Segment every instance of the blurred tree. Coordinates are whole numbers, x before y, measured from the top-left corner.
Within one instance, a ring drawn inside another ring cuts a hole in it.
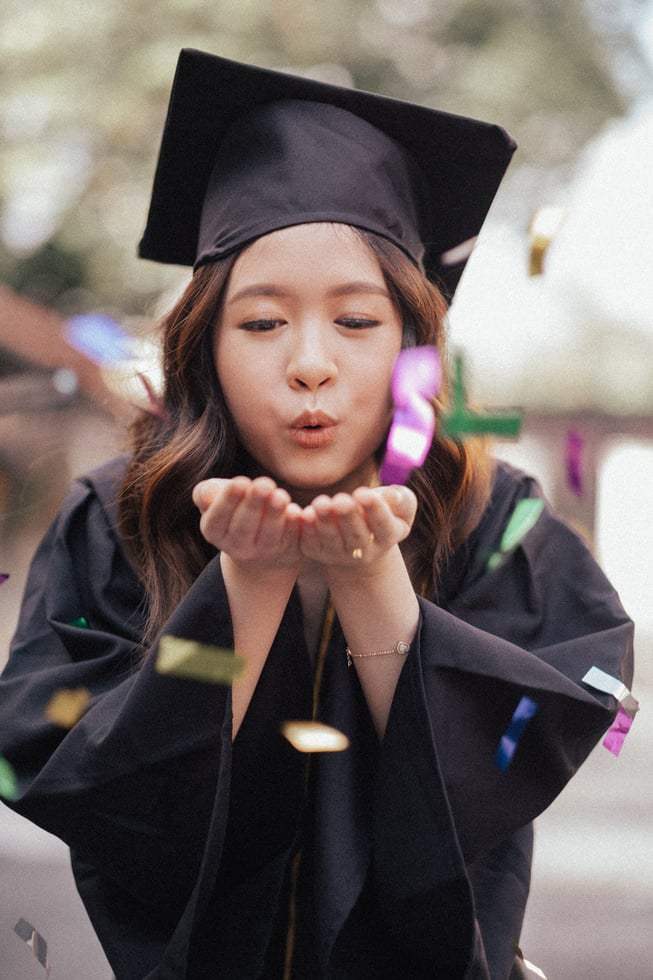
[[[142,229],[171,80],[179,47],[195,46],[231,57],[312,74],[500,122],[517,135],[521,150],[516,164],[535,173],[565,165],[606,119],[624,112],[633,96],[626,80],[646,75],[636,41],[637,0],[331,0],[216,0],[211,5],[193,0],[35,0],[4,0],[0,37],[0,129],[2,136],[0,179],[0,278],[67,313],[108,306],[125,314],[141,313],[151,299],[179,278],[179,271],[137,261],[134,250]],[[611,54],[618,35],[619,60]]]

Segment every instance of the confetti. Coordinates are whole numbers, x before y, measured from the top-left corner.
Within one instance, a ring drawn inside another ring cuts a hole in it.
[[[621,702],[629,696],[630,692],[626,685],[619,679],[595,666],[592,666],[583,677],[581,681],[604,693],[610,694]]]
[[[47,976],[49,977],[51,969],[47,953],[47,943],[43,937],[36,931],[32,925],[22,917],[15,926],[14,931],[32,950],[39,963],[44,967]]]
[[[504,412],[497,414],[480,414],[472,411],[467,404],[463,376],[463,359],[459,354],[455,360],[455,366],[452,395],[453,395],[452,406],[441,413],[439,418],[440,432],[442,436],[457,440],[469,436],[491,434],[507,437],[518,437],[521,427],[521,415]]]
[[[518,944],[513,941],[512,945],[519,960],[523,963],[524,967],[542,980],[547,980],[546,976],[542,970],[534,964],[525,958],[523,953]]]
[[[440,264],[445,267],[449,267],[459,265],[470,257],[476,243],[478,235],[462,242],[458,245],[440,254]]]
[[[78,628],[87,629],[89,628],[89,624],[85,617],[81,616],[71,621],[68,625]]]
[[[134,351],[134,340],[118,323],[108,316],[101,314],[86,314],[73,317],[66,321],[63,331],[65,341],[98,365],[107,365],[132,358]]]
[[[0,585],[2,584],[9,579],[10,575],[7,573],[0,573]]]
[[[578,496],[582,496],[584,491],[583,480],[583,454],[585,442],[582,436],[576,430],[570,430],[567,434],[566,440],[565,457],[565,465],[567,484],[574,494]]]
[[[147,398],[147,403],[145,409],[152,416],[162,419],[167,419],[167,413],[150,380],[143,372],[137,372],[137,377],[143,386],[145,390]]]
[[[16,775],[12,767],[4,757],[0,755],[0,797],[9,800],[16,800],[18,793],[18,784]]]
[[[565,213],[563,209],[555,206],[546,206],[539,209],[534,215],[529,228],[530,249],[529,254],[529,274],[532,276],[544,274],[544,258],[561,225]]]
[[[281,732],[296,750],[305,753],[328,752],[336,752],[346,750],[350,744],[347,736],[337,729],[323,723],[312,721],[285,721],[281,727]]]
[[[623,744],[632,724],[634,717],[627,714],[624,708],[620,707],[616,717],[602,742],[603,746],[616,756],[620,754]]]
[[[45,716],[53,723],[63,728],[70,729],[77,723],[88,707],[91,695],[88,689],[82,687],[75,689],[58,689],[45,707]]]
[[[435,429],[435,418],[432,400],[438,392],[441,380],[441,366],[437,352],[434,347],[423,346],[401,350],[396,360],[392,378],[392,395],[395,409],[380,474],[381,482],[387,485],[405,483],[413,469],[423,464],[431,445]]]
[[[491,555],[487,563],[488,570],[493,570],[499,567],[504,561],[507,554],[514,550],[536,523],[544,508],[544,501],[540,498],[527,498],[518,502],[504,531],[499,546],[499,550]]]
[[[244,670],[246,665],[245,659],[236,655],[230,650],[168,635],[163,635],[160,640],[156,663],[156,668],[159,673],[170,674],[181,678],[198,680],[210,683],[230,685]]]
[[[604,693],[610,694],[620,702],[620,707],[616,716],[602,743],[605,748],[612,752],[615,756],[619,755],[636,714],[639,709],[639,704],[625,684],[620,680],[597,667],[593,665],[583,677],[582,681],[592,687]]]
[[[542,980],[547,980],[545,973],[537,966],[527,959],[523,957],[523,963],[526,969]]]
[[[537,713],[537,704],[530,698],[523,696],[519,702],[512,717],[509,727],[501,739],[495,757],[496,766],[503,772],[507,769],[511,761],[519,741],[529,721]]]

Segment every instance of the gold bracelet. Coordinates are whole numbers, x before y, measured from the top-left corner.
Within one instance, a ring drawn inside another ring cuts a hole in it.
[[[406,656],[411,648],[408,642],[401,640],[396,643],[393,648],[385,650],[359,654],[354,654],[347,645],[346,650],[347,666],[351,668],[354,659],[358,659],[396,654],[402,656]]]

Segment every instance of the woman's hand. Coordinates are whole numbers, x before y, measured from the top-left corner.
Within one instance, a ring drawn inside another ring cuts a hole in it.
[[[300,548],[305,557],[325,566],[342,566],[360,570],[375,563],[394,546],[407,537],[412,527],[417,507],[415,495],[408,488],[401,486],[371,488],[361,486],[351,494],[339,493],[332,497],[320,494],[302,511]]]
[[[200,527],[203,536],[221,552],[221,564],[232,616],[235,646],[248,661],[246,676],[232,691],[233,733],[237,734],[280,624],[288,599],[303,565],[314,563],[322,568],[347,640],[354,651],[377,650],[398,639],[413,641],[420,610],[398,544],[409,535],[416,513],[416,497],[404,486],[356,489],[352,494],[319,495],[304,510],[291,500],[289,494],[266,476],[252,480],[240,476],[233,479],[209,479],[195,486],[193,499],[201,514]],[[379,737],[383,735],[396,683],[404,662],[403,658],[388,656],[354,660]]]
[[[304,560],[327,566],[339,566],[358,571],[371,564],[409,535],[416,513],[416,498],[408,488],[401,486],[369,488],[361,486],[351,494],[319,495],[304,510],[292,501],[288,493],[268,477],[249,478],[240,476],[231,479],[210,479],[196,485],[192,497],[201,514],[200,529],[207,541],[240,565],[254,564],[258,568],[300,565]]]
[[[254,564],[258,568],[300,565],[302,556],[299,545],[302,509],[291,501],[289,494],[268,477],[259,477],[253,480],[243,476],[231,479],[209,479],[197,485],[193,492],[193,501],[201,513],[200,530],[205,539],[237,563],[243,565]]]

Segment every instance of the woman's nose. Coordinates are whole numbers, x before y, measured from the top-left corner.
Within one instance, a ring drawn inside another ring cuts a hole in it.
[[[337,374],[336,364],[325,333],[319,328],[302,328],[294,340],[287,367],[287,373],[288,383],[293,387],[314,391],[334,380]]]

